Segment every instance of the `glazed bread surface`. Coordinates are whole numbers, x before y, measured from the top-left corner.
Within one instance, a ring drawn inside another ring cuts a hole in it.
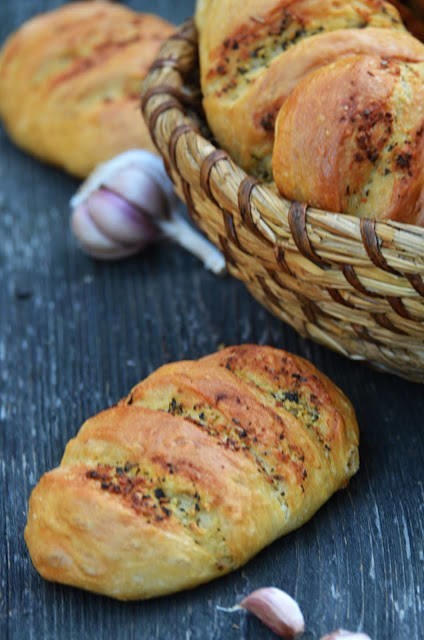
[[[195,20],[199,35],[199,56],[204,109],[210,128],[218,143],[229,152],[236,162],[247,171],[263,179],[271,179],[271,162],[275,119],[282,104],[300,80],[308,73],[343,56],[359,53],[383,54],[397,59],[415,62],[423,60],[424,45],[407,32],[395,7],[388,2],[377,0],[359,1],[313,0],[266,0],[259,3],[249,0],[240,4],[227,0],[197,0]]]
[[[305,78],[292,93],[282,107],[277,119],[273,157],[273,175],[280,192],[287,198],[301,201],[325,210],[384,220],[391,219],[424,226],[424,63],[406,63],[375,56],[362,55],[339,60],[316,71]]]
[[[154,150],[147,128],[139,114],[139,98],[141,83],[163,40],[173,33],[174,27],[158,16],[138,13],[117,4],[101,0],[68,3],[57,9],[37,16],[27,22],[7,39],[0,53],[0,118],[15,143],[40,159],[59,166],[79,177],[85,177],[100,163],[127,149],[139,147]]]
[[[31,494],[25,537],[33,563],[43,577],[122,599],[148,598],[190,588],[234,570],[275,539],[304,524],[335,491],[345,486],[358,467],[358,428],[353,408],[342,392],[309,362],[283,351],[268,347],[246,345],[226,348],[203,359],[166,364],[134,387],[130,394],[117,405],[89,419],[68,444],[60,466],[44,475]]]

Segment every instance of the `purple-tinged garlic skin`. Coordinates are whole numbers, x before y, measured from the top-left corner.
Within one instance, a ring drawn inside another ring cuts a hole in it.
[[[71,220],[72,231],[85,251],[95,258],[108,260],[124,258],[142,251],[149,244],[157,240],[161,234],[159,229],[153,222],[149,215],[119,195],[105,188],[101,188],[89,195],[86,201],[81,203],[74,209]]]
[[[352,632],[342,629],[338,629],[322,637],[321,640],[372,640],[369,636],[363,633],[357,632]]]
[[[142,209],[120,195],[106,188],[102,188],[89,196],[87,203],[91,217],[96,226],[116,241],[129,244],[143,242],[147,244],[157,239],[160,233],[153,220],[146,211]]]
[[[250,594],[241,601],[239,606],[247,610],[255,615],[267,626],[275,633],[283,638],[292,639],[297,637],[303,633],[305,628],[304,618],[299,606],[295,600],[285,592],[275,587],[267,587],[256,590]]]

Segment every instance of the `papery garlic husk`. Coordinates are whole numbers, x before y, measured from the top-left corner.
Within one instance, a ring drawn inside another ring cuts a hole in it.
[[[338,629],[324,636],[319,640],[372,640],[369,636],[363,633],[359,632],[352,632],[342,629]]]
[[[223,273],[225,269],[225,261],[221,253],[205,238],[187,222],[179,210],[181,204],[174,192],[173,186],[164,169],[162,160],[148,151],[135,149],[124,152],[111,160],[98,166],[82,185],[71,200],[72,216],[71,222],[74,233],[83,248],[94,257],[111,259],[125,257],[141,251],[146,245],[160,237],[174,241],[201,259],[206,267],[216,273]]]
[[[284,638],[291,639],[296,637],[303,633],[305,628],[304,618],[299,606],[295,600],[285,592],[275,587],[267,587],[256,590],[242,600],[239,606],[247,610],[255,615],[274,632]]]

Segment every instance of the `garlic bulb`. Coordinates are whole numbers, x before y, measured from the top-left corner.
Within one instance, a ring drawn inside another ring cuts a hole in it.
[[[98,166],[82,185],[70,202],[72,213],[71,223],[74,234],[85,251],[94,257],[102,259],[116,259],[132,255],[140,251],[149,244],[161,238],[169,239],[179,244],[202,260],[206,268],[216,273],[223,273],[225,269],[225,261],[221,253],[207,240],[188,223],[180,211],[180,203],[173,190],[173,186],[164,169],[161,159],[147,151],[135,149],[124,152],[111,160]]]

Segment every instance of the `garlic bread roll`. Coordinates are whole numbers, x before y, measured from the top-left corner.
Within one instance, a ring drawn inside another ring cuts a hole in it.
[[[39,15],[28,21],[7,39],[0,52],[0,117],[14,142],[28,152],[42,160],[59,166],[78,177],[85,177],[99,164],[128,149],[137,147],[154,150],[148,130],[139,113],[139,96],[142,82],[163,41],[173,33],[175,27],[156,15],[137,13],[120,5],[102,0],[70,2],[55,10]]]
[[[31,494],[25,538],[34,565],[43,577],[122,599],[148,598],[190,588],[234,570],[275,539],[304,524],[335,491],[345,486],[358,467],[358,425],[350,402],[334,384],[307,361],[275,348],[246,345],[231,347],[195,361],[184,361],[165,365],[134,387],[130,394],[117,405],[88,420],[68,444],[59,467],[45,474]]]
[[[292,93],[282,107],[277,119],[273,160],[274,179],[281,193],[287,198],[302,201],[325,210],[384,220],[389,219],[420,225],[424,225],[424,63],[406,63],[375,56],[353,56],[323,67],[305,78]]]

